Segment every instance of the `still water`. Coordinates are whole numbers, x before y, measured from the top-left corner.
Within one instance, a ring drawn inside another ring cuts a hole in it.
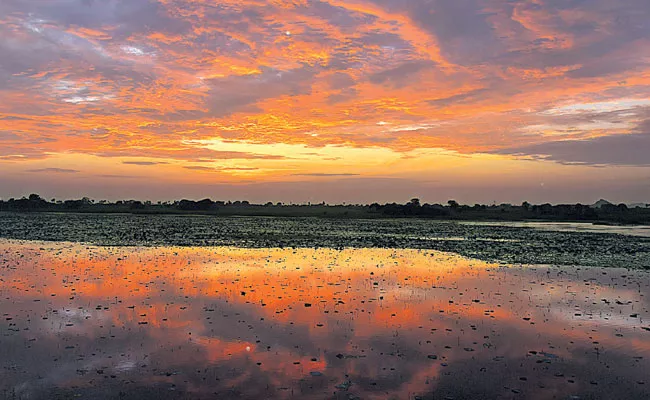
[[[623,269],[496,265],[435,251],[378,249],[251,249],[227,247],[193,248],[96,247],[69,243],[45,243],[4,240],[0,244],[0,397],[12,399],[86,398],[99,399],[445,399],[495,398],[512,399],[650,399],[650,273]]]
[[[478,222],[474,221],[468,222],[460,222],[464,225],[483,226],[497,226],[519,228],[530,228],[549,231],[562,232],[587,232],[613,234],[643,237],[650,237],[650,226],[646,225],[602,225],[585,222],[548,222],[526,221],[519,222],[507,221],[496,222],[492,221],[488,222]]]

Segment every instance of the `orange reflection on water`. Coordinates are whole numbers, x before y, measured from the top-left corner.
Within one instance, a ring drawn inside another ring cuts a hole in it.
[[[57,393],[103,398],[121,391],[142,398],[178,397],[261,398],[408,398],[438,395],[457,397],[483,395],[492,398],[524,394],[529,398],[552,398],[559,393],[574,395],[602,394],[604,384],[612,397],[624,392],[629,399],[649,395],[643,372],[650,364],[647,293],[650,282],[648,273],[598,268],[503,267],[437,251],[374,249],[113,248],[78,245],[5,241],[0,242],[0,308],[3,317],[0,379],[4,393],[45,398]]]

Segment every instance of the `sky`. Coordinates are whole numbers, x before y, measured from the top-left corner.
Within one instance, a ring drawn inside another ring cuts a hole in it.
[[[48,198],[71,198],[169,200],[178,198],[331,203],[405,202],[414,196],[431,203],[455,199],[464,203],[576,202],[591,203],[603,197],[615,202],[650,202],[650,1],[641,0],[1,0],[0,5],[0,198],[20,197],[34,192]]]

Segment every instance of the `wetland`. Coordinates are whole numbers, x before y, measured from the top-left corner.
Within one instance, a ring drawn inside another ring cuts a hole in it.
[[[650,397],[650,301],[649,238],[644,227],[608,227],[417,220],[349,220],[298,218],[1,213],[0,218],[0,397],[11,399],[215,399],[614,399],[645,399]]]

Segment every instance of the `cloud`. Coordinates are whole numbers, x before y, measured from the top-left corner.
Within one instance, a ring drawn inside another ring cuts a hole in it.
[[[356,98],[359,92],[353,88],[348,88],[332,94],[327,97],[327,104],[333,105],[344,102],[352,100]]]
[[[356,84],[356,80],[349,74],[341,72],[337,72],[327,78],[328,83],[332,89],[337,90],[346,89]]]
[[[354,176],[358,176],[361,174],[347,173],[295,173],[297,174],[292,174],[292,176],[300,176],[319,177],[343,177]]]
[[[554,141],[535,145],[498,150],[493,153],[520,156],[524,156],[570,164],[607,165],[650,166],[650,132],[641,134],[624,134],[605,136],[592,139]]]
[[[563,162],[612,163],[623,165],[623,155],[607,157],[589,152],[601,152],[602,142],[631,147],[648,112],[645,105],[628,106],[650,98],[649,29],[650,9],[646,0],[592,0],[587,8],[584,1],[541,0],[531,1],[476,0],[380,0],[299,2],[222,0],[218,5],[207,0],[123,1],[73,0],[7,0],[0,2],[0,160],[7,163],[78,154],[102,157],[133,157],[124,165],[149,166],[170,163],[169,169],[182,169],[170,160],[194,163],[241,159],[270,161],[263,165],[290,160],[290,154],[279,156],[273,146],[381,148],[404,154],[417,149],[446,149],[461,153],[538,154]],[[221,151],[196,144],[222,140],[240,143],[239,151]],[[317,162],[340,160],[353,167],[362,160],[342,160],[334,156]],[[258,153],[246,151],[245,145],[267,146]],[[383,172],[391,174],[390,163],[385,164]],[[309,164],[304,171],[323,167]],[[596,107],[575,111],[586,104]]]
[[[148,166],[167,164],[169,164],[167,162],[153,161],[124,161],[121,163],[128,165]]]
[[[183,168],[193,170],[199,171],[214,172],[219,172],[226,171],[224,172],[233,171],[254,171],[259,170],[259,168],[253,167],[215,167],[195,166],[183,166]]]
[[[490,10],[499,7],[499,2],[493,1],[488,3],[478,0],[462,0],[454,1],[436,0],[430,1],[426,0],[395,2],[388,0],[377,0],[377,2],[397,13],[406,14],[416,25],[436,38],[444,55],[459,64],[476,64],[504,50],[498,36],[499,32],[495,28],[491,19],[496,11]]]
[[[193,170],[202,171],[206,171],[215,172],[218,170],[216,169],[211,167],[197,166],[183,166],[183,168]]]
[[[137,157],[164,158],[188,161],[192,161],[211,162],[219,160],[249,159],[252,160],[281,160],[286,158],[284,156],[235,151],[225,151],[213,150],[203,147],[187,147],[180,149],[160,149],[156,148],[142,149],[117,149],[95,153],[95,155],[103,157]],[[143,165],[139,161],[137,165]],[[132,164],[134,162],[123,162]],[[156,162],[160,164],[166,162]]]
[[[220,171],[252,171],[259,170],[259,168],[253,167],[225,167],[223,168],[219,168]]]
[[[309,67],[304,66],[294,69],[283,70],[272,68],[262,67],[260,73],[256,74],[206,80],[206,83],[210,89],[207,104],[211,117],[224,117],[236,112],[257,112],[261,111],[255,106],[260,100],[286,95],[294,96],[304,94],[308,94],[311,90],[311,80],[314,76],[314,71]]]
[[[21,136],[11,132],[4,131],[0,131],[0,141],[15,141],[21,139]]]
[[[427,61],[416,61],[412,62],[408,62],[386,70],[372,74],[369,77],[370,82],[377,84],[383,84],[398,88],[412,83],[418,79],[418,73],[421,71],[434,66],[433,62]]]
[[[47,173],[66,174],[70,174],[79,173],[80,171],[72,169],[54,168],[43,168],[39,169],[36,169],[28,170],[28,172],[37,173]]]
[[[433,106],[440,107],[444,107],[455,104],[464,103],[470,103],[488,95],[490,91],[486,88],[480,88],[464,93],[455,94],[450,96],[436,99],[432,100],[427,100],[427,103]]]
[[[142,178],[141,176],[129,175],[109,174],[99,174],[101,175],[96,175],[96,177],[107,179],[135,179]]]

